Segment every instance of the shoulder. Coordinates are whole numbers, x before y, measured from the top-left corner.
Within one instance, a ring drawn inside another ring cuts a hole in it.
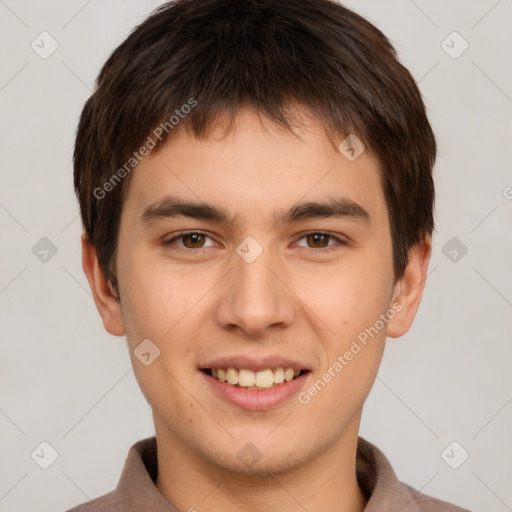
[[[127,495],[121,495],[117,489],[96,498],[77,505],[70,509],[66,510],[66,512],[125,512],[133,510],[141,510],[140,506],[141,503],[133,500],[131,496]],[[153,503],[156,507],[152,510],[165,510],[160,507],[160,503],[155,503],[150,496],[146,504],[150,506],[147,510],[151,510]],[[167,511],[175,512],[173,508],[165,509]]]
[[[78,505],[66,511],[67,512],[98,512],[99,509],[103,512],[116,512],[120,510],[121,505],[114,492],[114,491],[108,493],[93,500],[88,501]]]
[[[364,512],[470,512],[467,510],[442,500],[423,494],[407,484],[399,481],[388,459],[375,445],[360,437],[359,436],[357,450],[356,466],[358,482],[363,492],[368,497],[368,504]]]
[[[419,512],[471,512],[467,509],[465,509],[448,502],[423,494],[406,484],[401,482],[401,484],[405,492],[411,496],[411,505],[414,504],[410,509]]]
[[[109,492],[92,500],[91,499],[68,510],[65,512],[125,512],[129,510],[139,510],[144,509],[146,504],[155,506],[152,510],[172,510],[174,509],[162,507],[165,501],[155,486],[154,482],[157,472],[157,453],[156,438],[152,437],[136,442],[129,450],[116,488]]]

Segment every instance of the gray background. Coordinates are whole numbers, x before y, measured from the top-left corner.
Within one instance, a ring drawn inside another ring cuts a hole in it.
[[[0,220],[3,237],[0,293],[2,345],[0,423],[1,432],[0,509],[4,511],[60,511],[114,489],[128,449],[137,440],[153,434],[150,410],[133,377],[124,338],[115,338],[104,332],[81,268],[78,209],[72,188],[72,150],[78,116],[104,60],[129,33],[160,1],[99,1],[0,0],[1,46],[0,96],[1,108],[1,173]],[[511,173],[511,0],[450,1],[402,0],[391,1],[361,0],[346,3],[379,26],[393,41],[402,60],[420,83],[441,150],[435,172],[437,191],[437,229],[424,299],[412,331],[399,340],[389,340],[379,376],[367,402],[361,434],[379,446],[390,459],[399,478],[427,494],[440,497],[476,511],[511,511],[511,321]],[[37,447],[46,440],[60,455],[46,471],[31,458],[32,451],[40,465],[50,461],[51,449]],[[45,60],[31,48],[32,40],[40,52],[52,49],[44,30],[59,43],[56,51]],[[46,236],[58,250],[53,256],[47,241],[38,242]],[[459,56],[465,42],[451,32],[457,31],[470,46]],[[470,456],[456,469],[463,459],[464,449]]]

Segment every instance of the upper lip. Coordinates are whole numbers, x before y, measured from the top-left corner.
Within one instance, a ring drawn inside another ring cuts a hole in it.
[[[232,368],[243,369],[247,369],[255,372],[270,368],[270,369],[281,368],[291,368],[301,370],[309,370],[308,366],[296,360],[280,356],[270,356],[252,357],[239,355],[239,356],[220,357],[205,363],[198,368],[203,369]]]

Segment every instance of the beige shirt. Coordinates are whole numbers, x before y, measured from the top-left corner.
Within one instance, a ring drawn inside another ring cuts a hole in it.
[[[388,460],[378,448],[360,437],[358,443],[356,465],[358,482],[368,501],[364,512],[469,512],[446,502],[424,495],[398,480]],[[179,512],[163,496],[155,485],[157,473],[157,451],[156,438],[152,437],[138,442],[132,446],[129,452],[118,484],[115,490],[96,499],[73,508],[69,512],[126,512],[137,511],[160,512]]]

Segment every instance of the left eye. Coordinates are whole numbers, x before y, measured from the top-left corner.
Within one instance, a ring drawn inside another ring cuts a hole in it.
[[[212,239],[204,233],[198,232],[187,232],[176,235],[164,243],[167,245],[173,245],[176,241],[181,240],[183,244],[178,244],[179,247],[183,247],[187,249],[200,249],[206,246],[204,244],[205,239]],[[214,243],[210,245],[215,245]]]
[[[310,232],[302,236],[299,240],[306,239],[306,247],[316,249],[333,248],[337,245],[346,245],[345,241],[331,234],[323,232]],[[328,243],[333,239],[334,243]],[[304,247],[302,244],[298,246]],[[309,245],[313,243],[313,246]]]

